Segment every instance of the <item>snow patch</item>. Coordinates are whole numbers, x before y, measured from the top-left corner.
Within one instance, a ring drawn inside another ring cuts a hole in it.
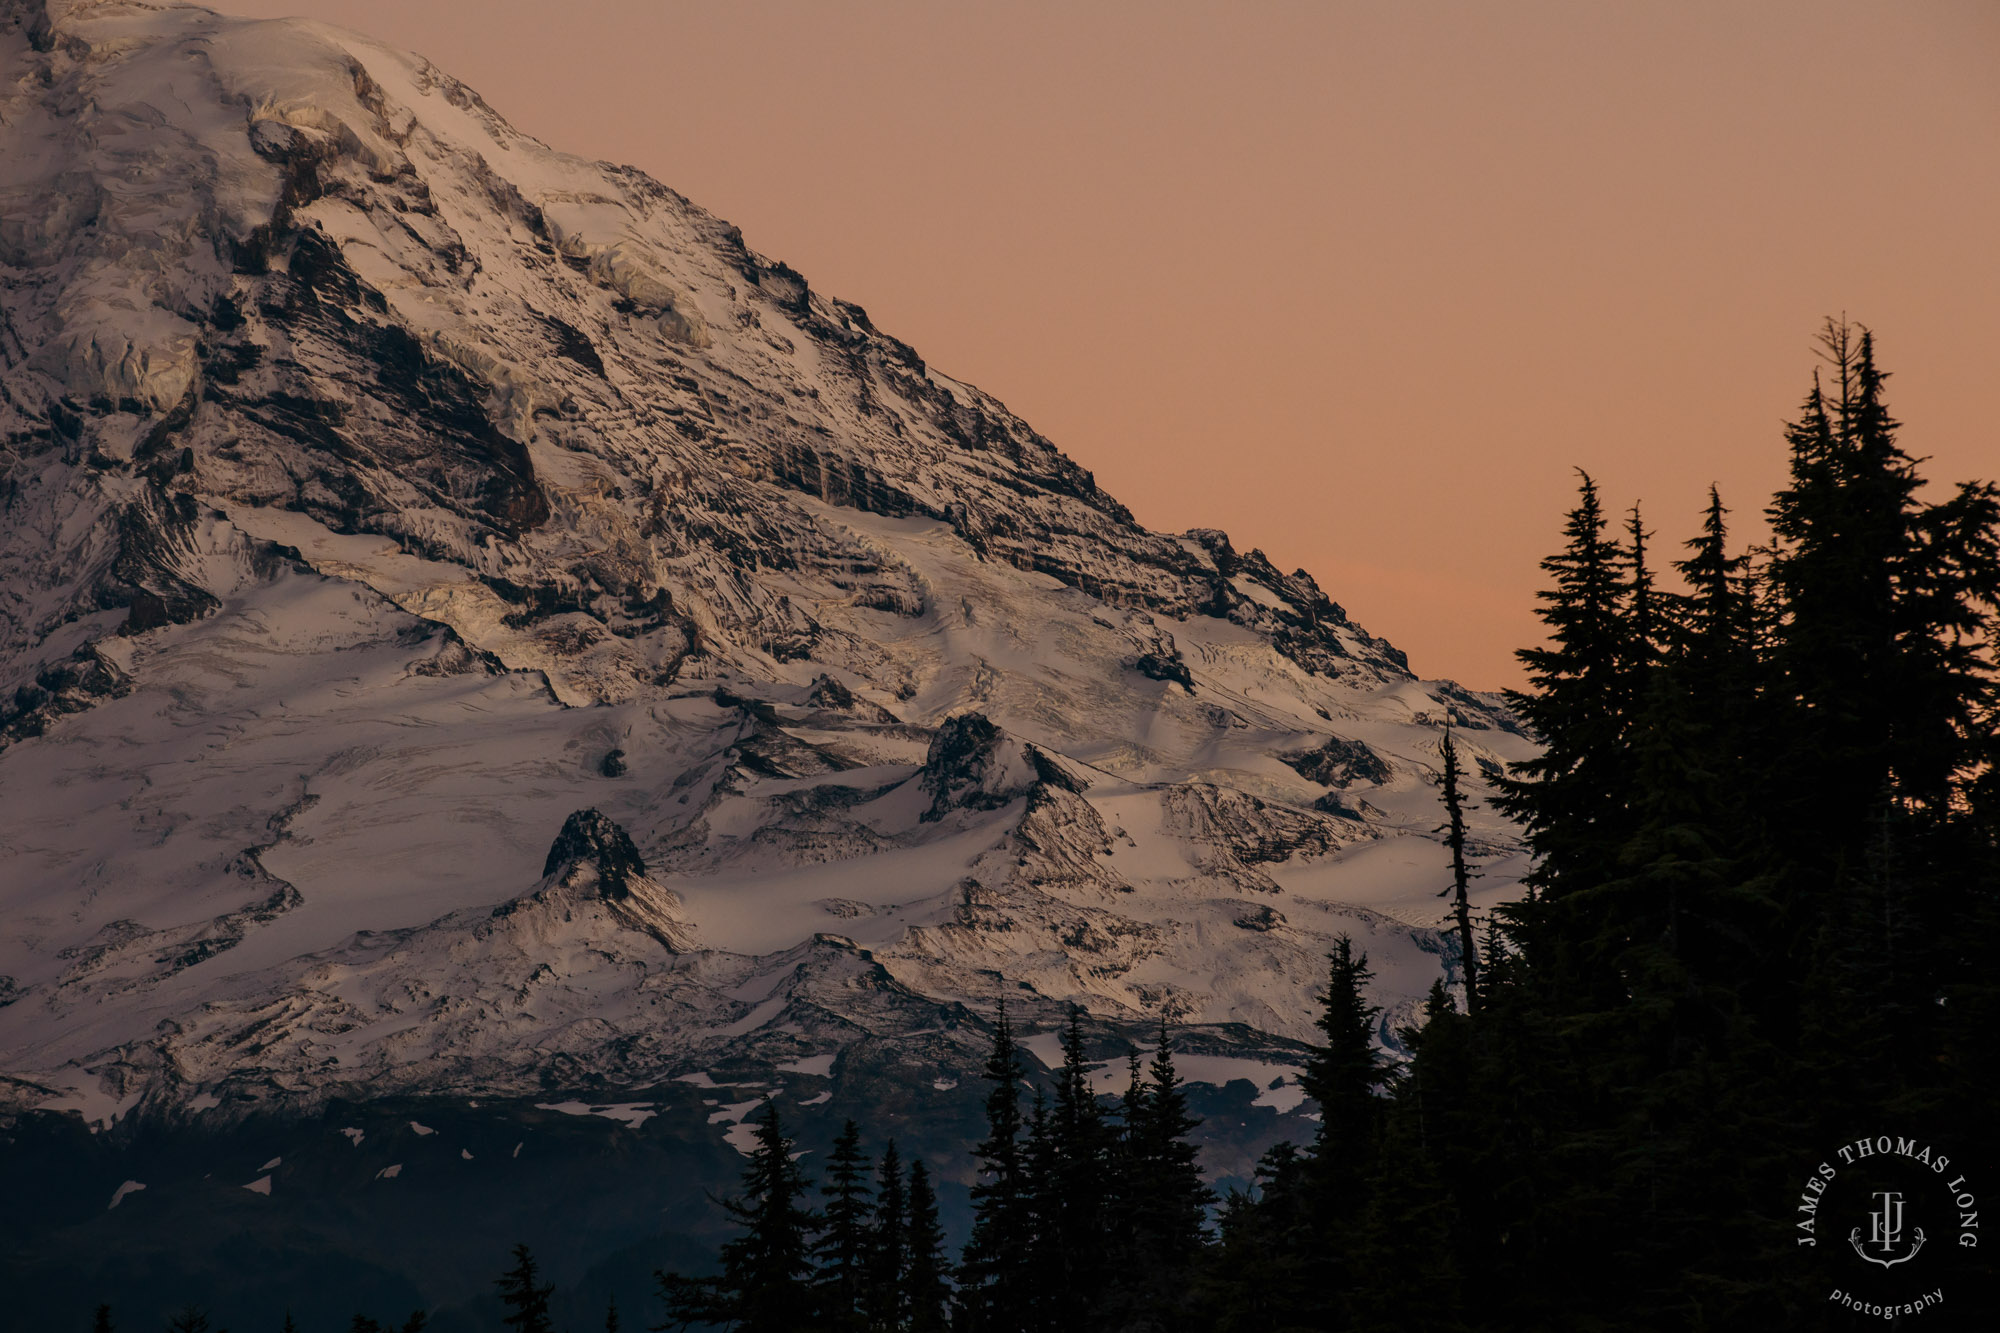
[[[272,1176],[266,1175],[254,1181],[243,1186],[245,1190],[263,1195],[268,1197],[271,1193],[272,1187]]]
[[[557,1103],[537,1103],[536,1108],[576,1116],[592,1115],[617,1121],[635,1130],[659,1113],[649,1103],[594,1104],[571,1100]]]
[[[146,1184],[137,1181],[127,1180],[120,1185],[113,1194],[107,1207],[107,1211],[115,1208],[130,1194],[147,1188]]]

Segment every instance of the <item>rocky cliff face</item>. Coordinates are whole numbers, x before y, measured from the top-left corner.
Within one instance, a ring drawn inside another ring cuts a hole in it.
[[[1529,752],[1494,698],[1419,679],[1314,585],[1214,531],[1153,534],[1034,430],[676,193],[635,171],[562,155],[512,129],[479,96],[423,60],[312,22],[244,22],[183,5],[0,0],[0,1067],[12,1106],[171,1115],[421,1092],[519,1093],[561,1082],[637,1086],[734,1060],[811,1061],[896,1034],[976,1055],[979,1019],[1004,994],[1034,1013],[1080,1003],[1109,1031],[1177,1020],[1221,1049],[1304,1039],[1328,941],[1345,930],[1370,951],[1393,1019],[1451,962],[1435,895],[1446,878],[1429,778],[1442,725],[1454,723],[1473,770]],[[1503,894],[1520,857],[1509,829],[1481,812],[1487,897]]]

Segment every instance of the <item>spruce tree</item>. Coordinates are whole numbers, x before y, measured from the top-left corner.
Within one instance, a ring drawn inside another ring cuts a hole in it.
[[[980,1170],[970,1190],[974,1222],[960,1265],[958,1329],[981,1333],[1013,1333],[1024,1326],[1035,1276],[1028,1260],[1033,1231],[1032,1202],[1025,1169],[1020,1092],[1024,1072],[1003,1001],[997,1011],[993,1047],[985,1067],[987,1135],[974,1149]]]
[[[1453,904],[1468,1010],[1476,1009],[1479,1002],[1478,950],[1475,943],[1468,892],[1471,873],[1466,856],[1467,835],[1464,814],[1467,806],[1460,789],[1462,773],[1452,732],[1447,724],[1441,744],[1442,771],[1439,782],[1443,802],[1447,812],[1447,822],[1438,830],[1446,833],[1451,858],[1453,882],[1444,892],[1454,893]]]
[[[950,1272],[936,1198],[925,1163],[917,1159],[910,1165],[908,1195],[907,1265],[905,1271],[903,1305],[908,1333],[942,1333],[949,1328],[952,1299]]]
[[[1542,755],[1519,765],[1501,785],[1503,807],[1546,845],[1533,885],[1554,888],[1565,875],[1584,875],[1608,859],[1602,847],[1583,833],[1604,814],[1606,800],[1614,798],[1620,784],[1611,780],[1622,731],[1621,705],[1630,650],[1622,617],[1625,592],[1620,575],[1626,556],[1605,534],[1606,524],[1596,485],[1587,473],[1581,473],[1578,503],[1566,516],[1564,549],[1541,563],[1555,585],[1537,596],[1544,604],[1537,614],[1548,628],[1549,643],[1516,653],[1527,670],[1531,690],[1507,692],[1509,702],[1543,744]]]
[[[1372,1174],[1382,1102],[1377,1095],[1391,1077],[1375,1046],[1376,1022],[1381,1010],[1366,999],[1366,987],[1372,976],[1365,954],[1355,951],[1351,938],[1342,934],[1329,955],[1329,980],[1316,1023],[1323,1041],[1308,1057],[1301,1079],[1304,1091],[1321,1109],[1312,1155],[1303,1167],[1314,1240],[1298,1261],[1313,1274],[1311,1317],[1330,1325],[1346,1319],[1348,1294],[1361,1275],[1356,1268],[1357,1232],[1367,1204],[1367,1184]]]
[[[668,1312],[664,1327],[684,1329],[695,1324],[726,1324],[740,1333],[792,1333],[814,1327],[815,1293],[811,1283],[811,1240],[818,1218],[802,1205],[808,1186],[791,1157],[792,1141],[785,1135],[775,1103],[768,1098],[755,1120],[756,1142],[743,1171],[743,1195],[722,1202],[739,1233],[721,1246],[722,1273],[710,1278],[693,1278],[663,1272],[655,1274]]]
[[[502,1302],[509,1312],[502,1321],[517,1333],[554,1333],[548,1304],[555,1287],[539,1283],[539,1270],[527,1244],[517,1244],[513,1249],[514,1267],[495,1281]]]
[[[1140,1327],[1185,1328],[1190,1283],[1208,1242],[1207,1213],[1216,1196],[1203,1179],[1196,1147],[1189,1137],[1202,1122],[1189,1112],[1183,1081],[1174,1068],[1171,1038],[1163,1022],[1145,1084],[1127,1093],[1123,1156],[1131,1196],[1122,1216],[1126,1243],[1119,1255],[1112,1289],[1117,1312],[1127,1324]]]
[[[112,1319],[112,1307],[107,1304],[101,1304],[96,1307],[93,1320],[93,1333],[114,1333],[114,1325]],[[287,1317],[288,1326],[290,1322],[290,1316],[288,1312]],[[292,1332],[288,1329],[287,1333]]]
[[[814,1250],[818,1265],[816,1281],[823,1325],[836,1332],[861,1328],[866,1321],[862,1300],[867,1287],[870,1240],[869,1220],[871,1191],[866,1179],[868,1163],[860,1148],[858,1125],[849,1119],[836,1137],[827,1158],[825,1181],[821,1188],[827,1199],[822,1215],[824,1226]]]
[[[1058,1072],[1049,1128],[1049,1154],[1043,1186],[1044,1218],[1057,1280],[1052,1285],[1072,1321],[1088,1325],[1106,1285],[1109,1267],[1107,1209],[1112,1159],[1112,1138],[1091,1083],[1089,1065],[1084,1052],[1081,1009],[1072,1005],[1062,1036],[1063,1065]]]
[[[1365,1154],[1378,1114],[1378,1092],[1389,1078],[1375,1043],[1376,1021],[1382,1009],[1366,1000],[1366,986],[1374,978],[1365,954],[1355,951],[1351,937],[1341,934],[1328,955],[1329,980],[1320,997],[1323,1006],[1315,1022],[1323,1040],[1309,1056],[1301,1080],[1305,1093],[1320,1106],[1321,1118],[1315,1136],[1315,1155],[1326,1159]]]
[[[1061,1166],[1057,1154],[1056,1134],[1046,1092],[1038,1086],[1031,1096],[1022,1152],[1024,1186],[1031,1223],[1025,1249],[1019,1306],[1023,1333],[1051,1333],[1068,1304],[1072,1293],[1063,1253]]]
[[[1456,1333],[1466,1327],[1456,1184],[1462,1188],[1468,1182],[1451,1174],[1464,1154],[1456,1153],[1465,1088],[1464,1042],[1453,1001],[1439,978],[1427,995],[1422,1026],[1398,1028],[1398,1039],[1411,1054],[1407,1075],[1394,1083],[1393,1099],[1383,1115],[1382,1148],[1376,1155],[1367,1189],[1367,1204],[1355,1231],[1356,1267],[1361,1275],[1351,1307],[1356,1330],[1420,1330],[1429,1333]]]
[[[902,1329],[907,1317],[907,1271],[909,1264],[910,1223],[907,1194],[900,1157],[893,1139],[887,1145],[878,1168],[874,1210],[869,1229],[862,1302],[868,1328],[881,1333]]]
[[[1307,1163],[1290,1142],[1269,1149],[1255,1167],[1255,1193],[1232,1191],[1220,1210],[1219,1238],[1196,1277],[1196,1288],[1190,1303],[1201,1325],[1221,1333],[1279,1333],[1335,1327],[1327,1315],[1328,1294],[1323,1284],[1324,1255],[1330,1240],[1311,1205]]]

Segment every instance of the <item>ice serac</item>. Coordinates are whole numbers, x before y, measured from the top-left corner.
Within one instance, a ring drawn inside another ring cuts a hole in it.
[[[1444,874],[1430,777],[1445,724],[1480,774],[1531,750],[1495,697],[1421,679],[1314,584],[1217,532],[1153,533],[1027,424],[645,174],[550,150],[427,61],[320,23],[230,19],[190,5],[0,0],[0,1036],[8,1100],[83,1110],[310,1103],[327,1097],[660,1080],[722,1057],[796,1060],[902,1035],[977,1056],[977,1020],[1001,995],[1138,1032],[1170,1016],[1213,1045],[1306,1040],[1325,948],[1342,931],[1369,950],[1392,1024],[1454,959],[1435,896]],[[1475,814],[1483,900],[1504,894],[1521,859],[1514,832],[1484,808]]]

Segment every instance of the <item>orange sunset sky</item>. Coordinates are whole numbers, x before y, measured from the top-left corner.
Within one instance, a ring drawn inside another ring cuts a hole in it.
[[[1780,425],[1806,390],[1820,318],[1843,311],[1876,328],[1906,446],[1944,480],[2000,473],[2000,5],[1989,0],[1617,3],[1020,3],[584,0],[222,0],[233,13],[321,17],[420,51],[474,87],[520,128],[562,149],[636,165],[743,228],[751,245],[853,301],[943,370],[990,390],[1086,466],[1152,528],[1223,527],[1285,568],[1303,566],[1364,625],[1407,649],[1418,672],[1491,688],[1520,681],[1511,650],[1537,638],[1532,596],[1581,465],[1618,507],[1642,498],[1661,551],[1688,535],[1712,479],[1751,535],[1784,466]]]

